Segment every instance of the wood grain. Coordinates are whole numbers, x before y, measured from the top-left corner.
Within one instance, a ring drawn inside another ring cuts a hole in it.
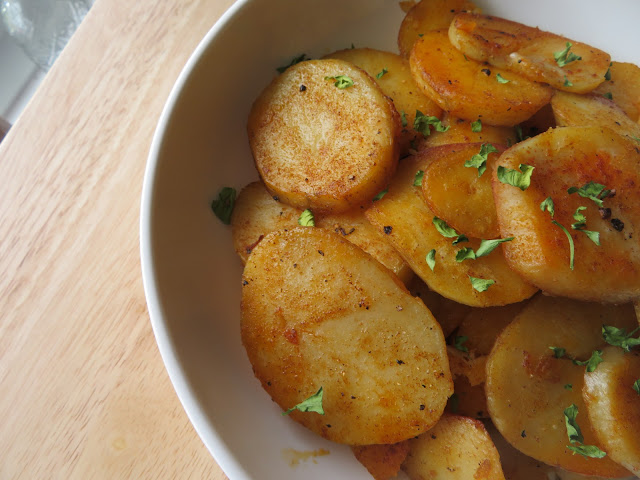
[[[193,430],[170,383],[153,338],[142,288],[138,231],[140,198],[145,162],[156,123],[174,81],[197,43],[234,0],[176,0],[150,1],[98,0],[0,147],[0,317],[0,478],[192,478],[227,479]]]

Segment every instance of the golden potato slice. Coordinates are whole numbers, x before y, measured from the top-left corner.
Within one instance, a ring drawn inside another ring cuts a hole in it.
[[[297,405],[322,388],[324,415],[308,412],[293,411],[290,417],[328,440],[352,445],[396,443],[422,433],[437,422],[453,389],[442,331],[429,311],[420,300],[412,296],[389,270],[338,234],[324,229],[299,227],[291,230],[271,233],[260,242],[248,259],[243,275],[241,336],[255,374],[275,402],[285,410]]]
[[[448,28],[451,22],[457,13],[461,11],[478,11],[477,7],[471,2],[467,0],[422,0],[410,9],[405,16],[401,24],[398,37],[398,45],[401,55],[408,58],[412,47],[415,41],[423,35],[430,31]]]
[[[326,59],[305,61],[292,66],[273,80],[254,102],[248,121],[249,142],[258,171],[269,191],[285,203],[303,209],[310,208],[318,212],[337,212],[368,203],[377,194],[384,189],[395,169],[398,156],[397,139],[400,133],[400,119],[392,103],[368,74],[350,63],[340,60]]]
[[[488,413],[486,401],[486,396],[484,390],[484,384],[481,384],[472,386],[469,381],[465,376],[459,376],[454,378],[454,394],[450,398],[444,412],[470,417],[470,418],[483,419],[488,417]]]
[[[356,458],[369,472],[375,480],[389,480],[397,476],[401,468],[401,466],[408,454],[410,446],[408,441],[404,441],[399,443],[391,444],[352,446],[351,448]]]
[[[576,42],[561,36],[498,17],[463,12],[456,16],[449,27],[449,37],[454,46],[470,58],[479,61],[488,63],[496,67],[503,68],[537,82],[546,83],[557,89],[580,93],[591,91],[604,81],[611,59],[608,54],[587,44]]]
[[[483,153],[483,145],[490,146],[497,152],[485,155],[485,169],[506,149],[500,145],[472,143],[440,146],[423,151],[422,155],[430,159],[422,180],[422,192],[426,202],[435,215],[442,219],[459,232],[471,237],[486,239],[494,239],[500,236],[491,183],[491,172],[465,165],[475,156]]]
[[[472,307],[455,302],[429,289],[425,282],[419,277],[414,275],[408,286],[408,288],[413,295],[418,297],[422,300],[432,313],[440,325],[446,338],[458,328],[464,318],[472,309]]]
[[[444,415],[433,429],[410,441],[410,450],[403,468],[411,480],[440,479],[457,479],[461,480],[478,479],[495,480],[504,479],[499,455],[490,437],[481,421],[462,416],[450,415]]]
[[[242,262],[246,263],[248,256],[265,235],[273,231],[297,226],[302,210],[284,204],[272,196],[261,181],[256,181],[245,186],[238,195],[231,218],[232,236],[234,247]]]
[[[410,54],[410,66],[414,78],[425,94],[431,98],[442,108],[455,116],[474,121],[481,117],[483,123],[490,125],[512,126],[525,121],[550,101],[552,91],[550,87],[529,80],[515,73],[483,64],[465,56],[450,43],[447,32],[439,30],[427,33],[416,41]]]
[[[640,67],[631,63],[619,62],[613,61],[609,68],[608,80],[606,80],[592,92],[597,94],[611,96],[614,102],[621,107],[630,119],[637,122],[640,117]]]
[[[523,280],[508,267],[499,248],[489,254],[475,260],[466,260],[460,263],[456,259],[457,252],[464,247],[471,248],[476,251],[481,241],[472,238],[468,243],[452,245],[453,238],[447,238],[438,232],[433,222],[435,216],[424,201],[420,187],[414,186],[416,172],[425,170],[430,159],[422,155],[414,155],[403,160],[385,196],[380,200],[375,202],[365,213],[369,221],[381,231],[387,230],[389,239],[413,270],[427,284],[429,288],[443,296],[462,304],[482,307],[504,305],[521,301],[533,295],[537,290]],[[477,279],[492,280],[496,283],[483,291],[476,290],[472,284],[472,277]],[[426,259],[431,250],[435,250],[434,258],[435,262],[434,271],[429,266]]]
[[[585,373],[583,396],[589,418],[599,442],[612,460],[626,468],[637,476],[640,476],[640,421],[640,393],[633,388],[637,381],[640,385],[640,353],[634,351],[626,354],[622,348],[610,346],[603,350],[602,357],[605,361],[594,371]]]
[[[401,134],[401,154],[407,154],[412,141],[423,137],[422,133],[416,131],[413,127],[416,115],[416,111],[420,111],[423,115],[441,117],[442,109],[426,96],[416,84],[411,74],[408,60],[394,53],[366,48],[347,49],[332,53],[324,58],[333,58],[350,62],[361,68],[374,78],[382,90],[393,102],[397,111],[402,115],[404,127]]]
[[[574,404],[578,407],[577,421],[584,437],[583,445],[599,445],[590,423],[581,393],[586,366],[573,364],[572,358],[581,361],[589,359],[593,351],[602,347],[604,343],[601,331],[603,323],[626,329],[635,324],[631,305],[613,306],[539,295],[530,301],[514,321],[505,328],[498,338],[487,362],[485,389],[489,412],[496,427],[512,445],[527,455],[549,464],[582,474],[610,477],[623,477],[629,473],[606,456],[601,459],[584,457],[573,453],[566,446],[570,444],[565,425],[564,409]],[[551,347],[566,349],[566,355],[558,359]]]
[[[597,94],[581,95],[557,91],[553,97],[551,103],[557,126],[592,126],[607,127],[619,134],[640,138],[640,125],[628,117],[621,108],[611,100]]]
[[[494,165],[517,171],[521,164],[534,166],[530,186],[524,190],[499,181],[494,174],[493,187],[499,224],[502,237],[516,237],[513,241],[503,244],[505,256],[510,266],[533,284],[550,294],[591,301],[622,303],[640,296],[640,237],[635,230],[640,223],[640,169],[640,151],[635,144],[607,129],[587,127],[565,127],[551,130],[513,146],[504,153]],[[583,189],[591,181],[616,193],[602,200],[602,208],[597,204],[601,199],[584,198],[578,193],[567,193],[570,188]],[[586,216],[586,231],[599,232],[599,246],[583,231],[571,228],[574,224],[580,227],[576,214]],[[555,214],[542,210],[541,205],[549,197],[554,203]],[[571,235],[575,251],[573,270],[571,266],[571,245],[562,227]]]
[[[477,357],[466,352],[464,352],[452,346],[448,346],[447,351],[451,373],[454,378],[464,376],[469,382],[471,386],[475,386],[483,384],[486,378],[485,369],[487,359],[486,355]]]
[[[516,137],[514,128],[480,124],[480,131],[473,131],[472,126],[473,122],[460,118],[453,117],[446,111],[442,117],[442,121],[445,126],[450,127],[445,131],[433,131],[430,135],[419,142],[417,150],[424,148],[445,145],[463,143],[488,143],[502,145],[510,145],[516,143]]]

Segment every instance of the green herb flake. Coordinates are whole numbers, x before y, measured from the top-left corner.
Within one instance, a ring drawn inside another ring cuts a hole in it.
[[[384,75],[388,73],[388,70],[385,68],[383,68],[376,76],[377,79],[379,79],[383,77]]]
[[[572,384],[565,384],[564,387],[565,390],[572,390]]]
[[[580,361],[575,359],[572,360],[575,365],[586,366],[586,371],[590,373],[594,371],[597,367],[603,360],[601,354],[602,356],[602,350],[594,350],[591,356],[588,360],[584,361]]]
[[[602,330],[602,335],[605,342],[613,346],[617,346],[621,348],[626,352],[630,352],[633,347],[640,345],[640,338],[635,338],[631,337],[640,329],[639,327],[627,333],[625,328],[619,328],[612,326],[603,325]]]
[[[565,74],[564,79],[564,84],[562,84],[566,87],[572,87],[573,85],[574,84],[570,81],[569,80],[567,76]]]
[[[475,277],[469,276],[470,281],[472,286],[475,290],[479,292],[483,292],[487,290],[491,285],[495,284],[495,280],[477,278]]]
[[[400,114],[401,118],[401,121],[402,127],[406,127],[408,125],[407,116],[406,118],[406,113],[403,111],[402,110]]]
[[[449,128],[449,126],[445,126],[437,117],[424,115],[423,113],[416,109],[416,114],[413,126],[414,130],[420,133],[425,137],[429,136],[431,132],[430,126],[433,125],[436,131],[441,132],[446,132]]]
[[[481,119],[478,119],[478,120],[471,122],[471,131],[475,133],[478,133],[482,131],[482,124]]]
[[[566,354],[566,350],[565,348],[550,346],[549,349],[553,350],[554,358],[563,358]]]
[[[314,412],[323,415],[325,414],[323,408],[322,404],[323,398],[323,389],[322,387],[314,394],[309,397],[305,400],[284,412],[281,414],[284,416],[289,414],[295,410],[298,410],[302,412]]]
[[[610,81],[611,79],[611,74],[610,67],[612,66],[612,62],[611,61],[608,69],[604,76],[604,77],[606,81]]]
[[[350,87],[354,85],[354,81],[348,76],[344,75],[338,75],[336,76],[328,76],[323,79],[328,80],[333,80],[336,87],[340,89],[345,89]]]
[[[574,403],[564,410],[564,414],[566,429],[569,440],[572,444],[575,443],[582,443],[584,440],[581,430],[577,422],[578,408]]]
[[[473,155],[471,159],[465,162],[464,166],[470,168],[478,168],[478,178],[486,171],[486,163],[488,159],[488,155],[491,153],[499,152],[491,143],[487,143],[482,145],[478,154]]]
[[[573,239],[569,231],[562,225],[556,221],[552,219],[552,223],[562,229],[565,234],[567,237],[569,242],[570,254],[570,269],[572,270],[574,269],[574,265],[575,249]]]
[[[497,177],[500,182],[516,187],[524,191],[530,186],[531,177],[535,167],[524,164],[519,164],[519,171],[507,168],[502,166],[498,166],[497,171]]]
[[[455,336],[454,341],[454,347],[458,350],[464,352],[469,352],[469,350],[466,346],[462,345],[468,340],[468,336]]]
[[[510,80],[506,79],[503,77],[502,77],[500,73],[497,73],[496,76],[496,81],[497,79],[498,83],[505,84],[510,82]]]
[[[540,207],[541,211],[545,211],[545,210],[549,212],[552,219],[554,217],[555,211],[554,203],[551,197],[547,197],[540,205]]]
[[[498,245],[502,243],[509,242],[515,239],[515,237],[507,237],[509,238],[499,239],[481,240],[480,246],[478,248],[475,253],[477,259],[478,258],[483,257],[489,255]]]
[[[572,229],[577,230],[584,229],[586,226],[586,217],[580,212],[585,211],[587,207],[583,206],[579,206],[576,210],[573,215],[573,218],[577,221],[571,225]]]
[[[603,205],[603,199],[607,197],[612,191],[607,189],[604,185],[591,181],[579,188],[574,186],[575,187],[571,187],[566,191],[570,194],[576,193],[580,196],[591,200],[595,203],[600,207],[604,206]]]
[[[275,68],[279,73],[283,73],[285,71],[290,67],[307,59],[305,53],[302,53],[302,54],[298,56],[293,58],[288,65],[287,65]]]
[[[600,240],[600,233],[596,231],[592,231],[584,229],[579,230],[586,235],[592,242],[598,246],[600,246],[601,245]]]
[[[612,92],[607,92],[603,94],[603,97],[609,99],[609,100],[613,100],[613,97]]]
[[[464,261],[465,260],[474,260],[476,259],[476,255],[473,250],[473,249],[466,247],[464,247],[457,252],[456,257],[456,261],[460,263]]]
[[[377,201],[381,200],[388,192],[388,188],[386,188],[375,196],[373,199],[374,202]]]
[[[460,401],[459,396],[455,393],[453,393],[449,398],[449,402],[450,408],[452,413],[457,413],[459,406]]]
[[[426,262],[432,272],[434,271],[436,263],[436,259],[435,254],[436,256],[436,251],[437,250],[433,249],[426,254]]]
[[[229,225],[231,222],[231,217],[236,199],[236,190],[231,187],[223,187],[218,194],[218,198],[213,200],[211,204],[211,208],[215,214],[224,224]]]
[[[414,178],[413,186],[420,187],[418,186],[422,186],[423,177],[424,175],[424,171],[422,170],[418,170],[415,175]]]
[[[553,54],[557,64],[559,67],[563,67],[570,63],[574,61],[580,60],[583,58],[576,55],[572,52],[570,52],[571,46],[572,48],[572,43],[566,41],[566,47],[564,50],[557,52]]]
[[[575,454],[579,454],[585,457],[594,458],[604,458],[607,454],[596,446],[590,445],[567,445],[567,448]]]
[[[435,216],[434,216],[432,221],[437,231],[443,236],[447,238],[455,238],[453,245],[467,241],[468,241],[467,237],[458,233],[456,230],[451,227],[443,220]]]
[[[311,210],[307,209],[303,211],[299,217],[298,222],[299,225],[307,227],[314,227],[315,225],[315,221],[314,216]]]
[[[633,390],[639,395],[640,395],[640,379],[637,379],[632,386]]]

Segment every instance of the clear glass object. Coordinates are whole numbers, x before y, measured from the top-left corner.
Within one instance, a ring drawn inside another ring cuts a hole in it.
[[[0,0],[0,16],[8,33],[24,50],[29,57],[41,68],[45,71],[49,69],[93,4],[94,0]]]

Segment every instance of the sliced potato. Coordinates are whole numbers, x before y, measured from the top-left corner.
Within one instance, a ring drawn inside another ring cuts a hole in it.
[[[484,384],[472,385],[465,376],[459,376],[454,378],[454,394],[449,400],[445,412],[451,413],[478,419],[483,419],[488,418],[488,411],[486,401],[486,396],[484,390]]]
[[[486,355],[477,357],[466,352],[460,350],[452,346],[448,346],[447,351],[451,373],[454,378],[464,376],[469,382],[471,386],[476,386],[484,383],[486,378],[485,369],[487,359]]]
[[[487,362],[485,389],[489,412],[496,427],[512,445],[527,455],[549,464],[582,474],[610,477],[624,477],[629,473],[607,457],[599,459],[574,455],[567,447],[569,441],[565,425],[564,410],[574,403],[578,408],[577,421],[584,436],[584,445],[600,445],[593,431],[581,393],[584,378],[585,366],[574,364],[571,359],[588,360],[593,352],[604,344],[601,332],[602,323],[628,328],[636,324],[631,305],[611,306],[540,295],[530,301],[514,321],[505,328],[498,338]],[[550,347],[566,349],[566,357],[556,358]]]
[[[414,186],[415,173],[421,170],[425,170],[430,159],[422,155],[414,155],[403,160],[385,196],[380,200],[375,202],[365,213],[370,222],[382,231],[387,227],[388,237],[396,249],[428,286],[432,290],[443,296],[462,304],[483,307],[501,305],[522,301],[535,293],[536,289],[525,282],[508,267],[499,248],[489,254],[476,260],[466,260],[461,263],[456,261],[456,252],[465,246],[476,250],[480,242],[476,239],[471,239],[468,243],[452,245],[453,238],[446,238],[437,231],[433,223],[434,215],[424,201],[420,187]],[[486,291],[480,291],[474,289],[470,277],[496,281]],[[435,266],[432,272],[425,259],[431,249],[435,250]]]
[[[493,125],[513,126],[525,121],[550,101],[552,91],[550,87],[529,80],[515,73],[494,67],[488,68],[486,65],[466,57],[452,45],[446,31],[439,30],[427,33],[416,41],[410,54],[410,66],[414,78],[425,94],[431,98],[442,108],[455,116],[473,121],[481,118],[484,124]],[[500,78],[508,83],[501,83]]]
[[[249,142],[258,171],[269,191],[285,203],[302,209],[311,208],[318,212],[338,212],[369,203],[376,194],[384,189],[395,169],[398,156],[397,140],[401,128],[399,116],[392,103],[368,74],[350,63],[340,60],[326,59],[305,61],[290,67],[267,87],[253,104],[248,121]],[[353,81],[353,85],[338,89],[336,77],[345,76]]]
[[[444,415],[436,426],[426,433],[410,441],[410,452],[402,468],[412,480],[439,479],[457,479],[461,480],[478,479],[495,480],[504,479],[499,455],[493,443],[482,422],[467,417],[452,415]]]
[[[630,119],[637,122],[640,118],[640,67],[632,63],[618,62],[614,61],[609,68],[609,75],[610,79],[606,80],[595,89],[593,93],[604,95],[610,95],[615,103],[622,108]]]
[[[481,152],[483,144],[471,143],[440,146],[423,151],[422,155],[430,159],[422,180],[422,192],[426,202],[435,215],[444,220],[459,232],[471,237],[486,239],[496,239],[500,235],[491,184],[491,174],[490,170],[481,175],[479,169],[465,166],[465,163]],[[487,155],[485,169],[506,149],[502,145],[492,145],[498,152]]]
[[[537,82],[546,83],[557,89],[580,93],[591,91],[603,82],[611,60],[608,54],[591,46],[571,40],[561,36],[498,17],[463,12],[457,15],[452,22],[449,29],[450,40],[458,49],[469,57],[518,74]],[[567,43],[571,44],[569,51],[561,56],[567,47]],[[581,58],[572,62],[570,54]],[[556,61],[556,55],[561,57]]]
[[[310,412],[293,411],[290,417],[323,437],[336,442],[357,445],[396,443],[420,434],[437,422],[453,389],[442,330],[422,301],[412,296],[388,269],[336,233],[324,229],[299,227],[291,230],[271,233],[260,242],[248,259],[243,275],[241,336],[255,374],[275,402],[283,409],[289,409],[323,388],[325,416]]]
[[[415,41],[421,36],[430,31],[448,28],[451,22],[457,13],[461,11],[476,11],[477,7],[470,1],[466,0],[422,0],[410,9],[405,16],[400,26],[398,38],[398,45],[401,55],[408,58],[412,47]]]
[[[566,92],[556,92],[553,97],[551,103],[557,126],[594,126],[607,127],[622,135],[640,138],[640,125],[628,117],[622,109],[611,100],[597,94],[580,95]]]
[[[494,174],[493,188],[500,229],[502,237],[514,236],[515,240],[502,244],[508,264],[523,277],[549,294],[591,301],[622,303],[640,296],[640,237],[635,230],[640,223],[640,151],[634,143],[607,129],[591,127],[559,127],[515,145],[502,154],[494,165],[518,171],[521,164],[534,166],[530,186],[525,190],[500,182]],[[592,181],[614,191],[615,195],[603,199],[603,212],[593,200],[581,197],[578,193],[568,194],[570,187],[580,188]],[[577,223],[574,215],[579,207],[587,207],[580,212],[587,218],[586,230],[599,232],[600,245],[596,245],[583,231],[572,229],[572,224]],[[551,221],[557,222],[570,232],[575,249],[574,268],[570,267],[570,246],[566,233]],[[553,219],[548,211],[543,211],[539,205],[549,197],[554,201],[555,213]]]
[[[386,95],[391,98],[397,110],[403,117],[406,124],[401,133],[401,154],[406,154],[410,148],[411,142],[424,136],[413,128],[417,110],[427,116],[441,117],[442,109],[426,96],[416,84],[411,73],[408,60],[394,53],[366,48],[355,48],[347,49],[332,53],[324,58],[333,58],[350,62],[361,68],[374,78]]]
[[[640,437],[637,433],[640,429],[640,394],[633,389],[635,382],[640,381],[640,355],[637,351],[626,353],[621,348],[610,346],[603,350],[603,362],[594,372],[585,372],[585,384],[582,392],[588,415],[599,442],[612,460],[623,466],[637,476],[640,476]]]
[[[516,142],[515,130],[511,127],[504,127],[489,125],[481,125],[479,131],[472,131],[472,122],[464,119],[451,116],[447,111],[442,115],[442,123],[449,128],[445,131],[434,131],[427,137],[422,140],[418,145],[418,150],[428,147],[462,143],[488,143],[502,145],[510,145]]]
[[[399,443],[391,444],[374,445],[352,446],[351,448],[356,458],[369,472],[375,480],[390,480],[398,475],[401,466],[408,454],[410,446],[408,441],[404,441]]]

